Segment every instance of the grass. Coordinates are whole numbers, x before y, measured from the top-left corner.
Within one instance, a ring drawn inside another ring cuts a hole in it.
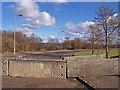
[[[10,55],[14,55],[14,52],[9,52],[7,53],[0,53],[0,55],[5,56]],[[36,53],[36,51],[32,51],[28,52],[16,52],[16,55],[24,53]]]
[[[5,56],[10,55],[14,55],[14,53],[12,52],[7,52],[9,53],[4,53],[0,54],[0,55]],[[22,53],[16,53],[16,55],[20,54]]]
[[[93,52],[89,51],[83,51],[75,53],[74,56],[83,56],[90,55],[98,55],[105,54],[105,50],[98,50],[100,51],[96,50],[94,53],[94,54],[91,53]],[[114,56],[118,56],[119,54],[118,53],[118,49],[113,49],[115,50],[110,50],[109,53],[109,58]]]
[[[92,55],[92,52],[90,51],[80,51],[82,52],[78,52],[73,55],[75,56],[79,56]],[[118,53],[118,49],[112,49],[114,50],[110,50],[109,53],[109,58],[112,57],[120,55]],[[98,50],[100,51],[96,50],[93,55],[98,55],[105,54],[105,50]],[[3,53],[1,54],[0,52],[0,55],[4,56],[9,55],[14,55],[14,53],[12,52],[8,52],[10,53]],[[35,51],[30,51],[32,52],[16,52],[16,55],[24,53],[35,53]]]

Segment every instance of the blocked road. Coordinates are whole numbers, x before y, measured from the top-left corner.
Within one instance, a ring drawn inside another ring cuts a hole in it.
[[[36,58],[49,59],[59,59],[64,57],[71,56],[76,52],[78,52],[78,50],[72,50],[68,51],[56,51],[46,52],[40,53],[42,52],[38,53],[40,52],[36,53],[33,53],[27,54],[23,57],[28,58]],[[79,51],[80,51],[80,50],[79,49]]]
[[[16,55],[16,57],[22,56],[20,57],[25,58],[31,58],[31,59],[33,58],[36,59],[34,58],[39,59],[59,59],[64,57],[73,56],[73,55],[75,52],[84,51],[88,51],[86,50],[61,50],[63,51],[60,50],[58,51],[48,51],[44,52],[30,53],[24,53],[20,55]],[[13,58],[14,56],[15,55],[11,55],[7,56],[3,56],[3,58]]]
[[[10,85],[14,87],[14,85],[18,88],[20,83],[25,82],[27,83],[20,85],[20,88],[23,87],[27,88],[25,87],[32,88],[32,87],[35,88],[33,87],[40,88],[38,87],[42,88],[46,87],[51,88],[54,86],[56,86],[53,88],[58,88],[56,87],[63,88],[70,88],[81,87],[76,85],[75,86],[72,84],[69,86],[65,86],[61,83],[65,82],[67,83],[66,79],[44,79],[44,80],[39,78],[38,82],[36,82],[37,80],[38,79],[34,78],[35,80],[35,84],[33,79],[32,81],[32,78],[29,78],[31,80],[28,80],[28,78],[23,78],[19,79],[18,79],[15,77],[3,77],[3,86],[5,85],[6,88],[8,86],[9,87],[9,82],[7,82],[8,79],[8,81],[10,80],[12,84],[10,84]],[[100,77],[101,78],[92,77],[94,78],[88,77],[86,78],[88,82],[92,82],[91,83],[99,88],[104,88],[105,86],[109,88],[109,87],[113,88],[118,86],[116,86],[117,84],[117,79],[112,79],[107,76],[105,77],[107,78],[102,77],[104,78]],[[43,53],[35,53],[27,54],[23,57],[32,58],[30,57],[37,58],[35,57],[39,58],[43,58],[52,59],[50,58],[55,59],[60,58],[61,55],[67,56],[68,55],[72,56],[71,55],[75,52],[47,52]],[[46,81],[48,80],[48,82],[51,82],[53,83],[50,83],[50,86],[49,85],[49,83],[48,83],[44,81]],[[41,87],[41,83],[46,83],[42,86]],[[60,83],[55,83],[55,82],[59,82]],[[64,80],[62,81],[60,80]],[[41,82],[43,81],[45,82]],[[73,81],[72,83],[74,83]],[[104,81],[105,80],[107,81]],[[28,81],[30,82],[27,82]],[[111,81],[113,82],[110,82]]]

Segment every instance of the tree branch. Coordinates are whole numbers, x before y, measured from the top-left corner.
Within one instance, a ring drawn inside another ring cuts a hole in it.
[[[110,35],[120,26],[116,26],[113,30],[108,36],[109,38],[110,36]]]

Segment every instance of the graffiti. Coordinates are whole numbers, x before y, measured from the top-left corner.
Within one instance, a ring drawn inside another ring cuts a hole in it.
[[[33,71],[40,71],[40,69],[33,69]]]
[[[40,69],[36,70],[39,71],[40,71]]]
[[[41,71],[44,67],[45,66],[41,63],[35,63],[36,67],[37,66],[34,70],[33,68],[33,71]]]

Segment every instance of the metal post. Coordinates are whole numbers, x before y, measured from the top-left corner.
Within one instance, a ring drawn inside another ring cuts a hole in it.
[[[15,34],[16,30],[16,16],[15,14],[14,19],[14,56],[15,54],[16,47],[15,46],[16,46],[15,42],[16,38]],[[20,16],[22,16],[22,14],[17,15]]]
[[[14,24],[14,56],[15,54],[15,37],[16,25],[16,16],[15,14],[14,21],[15,19]]]

